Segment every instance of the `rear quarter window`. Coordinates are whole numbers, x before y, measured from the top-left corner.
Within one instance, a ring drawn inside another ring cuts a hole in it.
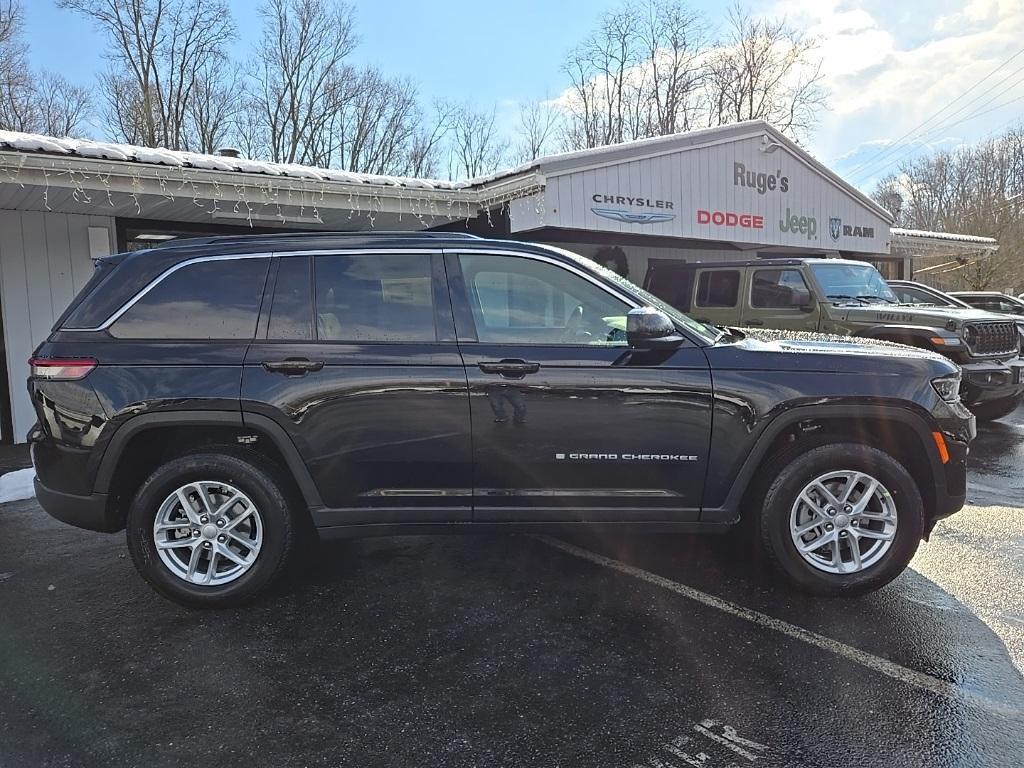
[[[737,306],[740,278],[740,272],[736,270],[702,271],[699,276],[695,302],[696,306],[710,308],[717,307],[729,308]]]
[[[265,258],[201,261],[186,265],[165,277],[137,300],[108,330],[117,338],[147,339],[214,340],[250,339],[254,337],[270,259]]]

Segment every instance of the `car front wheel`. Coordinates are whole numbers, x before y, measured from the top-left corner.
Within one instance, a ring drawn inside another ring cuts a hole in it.
[[[294,525],[286,498],[270,472],[252,459],[226,453],[203,452],[182,456],[159,467],[140,487],[129,510],[127,522],[127,543],[136,567],[155,590],[173,601],[192,606],[234,606],[251,599],[269,587],[285,567],[294,539]]]
[[[854,595],[880,588],[904,570],[915,553],[923,533],[924,513],[921,495],[912,477],[898,461],[884,452],[861,444],[832,444],[811,449],[784,462],[765,493],[760,519],[760,536],[773,564],[801,589],[823,595]]]

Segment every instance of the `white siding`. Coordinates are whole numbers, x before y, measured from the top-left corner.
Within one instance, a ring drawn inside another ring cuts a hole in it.
[[[781,146],[771,153],[762,152],[760,138],[748,138],[605,166],[548,174],[541,213],[528,215],[522,210],[513,210],[512,223],[514,232],[544,226],[596,231],[641,234],[785,247],[800,247],[817,251],[840,250],[872,254],[889,253],[889,224],[873,210],[805,162],[800,155]],[[739,226],[700,220],[699,210],[761,217],[761,226]],[[774,176],[774,189],[751,187],[736,183],[733,163],[740,163],[750,172]],[[668,220],[640,223],[614,220],[595,213],[593,209],[609,209],[627,214],[656,214]],[[829,223],[833,217],[848,227],[871,228],[872,236],[840,232],[838,237],[831,237]],[[789,215],[815,221],[815,232],[785,232]],[[788,187],[785,192],[780,189],[779,178],[786,177]]]
[[[108,238],[107,249],[109,253],[114,243],[114,220],[108,217],[50,212],[0,210],[0,305],[3,313],[5,349],[15,442],[22,442],[35,419],[25,384],[27,373],[26,362],[34,349],[48,335],[55,320],[92,274],[91,246],[100,244],[96,234],[90,233],[90,229],[105,230]]]

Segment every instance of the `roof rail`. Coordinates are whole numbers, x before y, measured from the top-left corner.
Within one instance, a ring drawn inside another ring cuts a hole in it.
[[[253,241],[325,238],[370,238],[375,237],[396,239],[450,239],[459,240],[464,239],[479,240],[484,238],[474,234],[455,232],[424,231],[299,231],[297,232],[285,232],[250,234],[229,234],[179,238],[166,240],[148,247],[148,250],[214,243],[223,243],[236,241],[249,242]]]

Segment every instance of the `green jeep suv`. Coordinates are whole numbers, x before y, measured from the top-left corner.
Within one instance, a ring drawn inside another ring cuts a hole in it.
[[[683,262],[665,259],[651,259],[643,287],[698,320],[721,326],[760,327],[872,338],[905,344],[938,352],[958,363],[963,371],[962,399],[981,421],[996,419],[1013,412],[1024,394],[1024,364],[1018,356],[1018,333],[1013,319],[972,308],[902,305],[876,268],[869,263],[838,259],[798,258],[721,262]]]

